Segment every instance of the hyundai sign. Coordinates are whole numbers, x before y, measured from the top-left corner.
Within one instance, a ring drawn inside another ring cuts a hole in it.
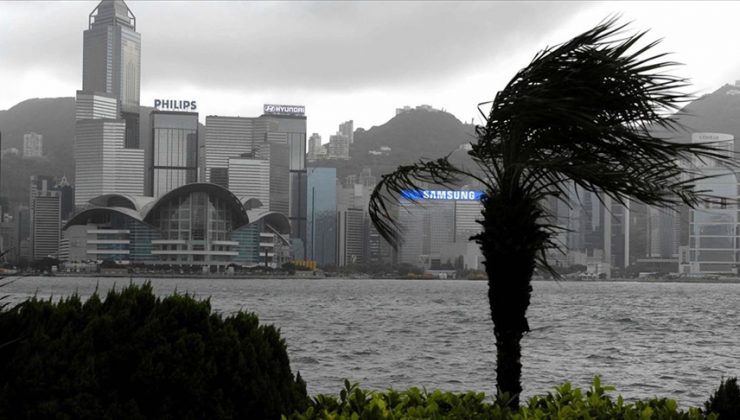
[[[400,193],[404,198],[416,201],[423,200],[437,200],[460,201],[480,201],[484,195],[482,191],[464,190],[404,190]]]
[[[197,110],[197,106],[196,101],[192,100],[185,100],[163,99],[154,99],[154,108],[158,110],[167,111],[188,111],[193,112]]]
[[[263,110],[264,114],[271,115],[278,115],[301,116],[305,116],[305,106],[297,105],[287,105],[265,104]]]

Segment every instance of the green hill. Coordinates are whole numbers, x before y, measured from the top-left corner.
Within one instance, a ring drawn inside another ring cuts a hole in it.
[[[376,176],[393,171],[399,165],[412,163],[422,158],[432,159],[444,156],[459,149],[461,145],[474,141],[474,125],[464,124],[451,114],[443,111],[431,111],[415,109],[397,115],[385,123],[366,130],[359,128],[354,132],[354,142],[350,149],[350,160],[346,161],[325,160],[315,162],[310,166],[325,166],[336,167],[340,179],[348,175],[357,174],[365,167],[370,167]],[[391,149],[377,156],[370,151],[380,152],[382,147]]]
[[[50,175],[60,177],[65,174],[71,183],[74,177],[74,161],[73,157],[75,114],[75,100],[71,97],[64,98],[37,98],[24,101],[5,111],[0,111],[0,132],[2,132],[2,148],[5,152],[2,162],[0,185],[1,189],[0,195],[7,198],[12,205],[28,203],[29,179],[30,175]],[[43,158],[22,158],[23,134],[34,132],[43,135]],[[19,152],[18,156],[8,151],[15,147]]]

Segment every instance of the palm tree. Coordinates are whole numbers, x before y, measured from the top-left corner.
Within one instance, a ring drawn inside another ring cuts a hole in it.
[[[543,204],[547,199],[568,200],[567,190],[575,186],[620,203],[633,199],[649,205],[670,207],[683,203],[694,206],[710,198],[705,191],[696,191],[693,185],[699,174],[691,172],[683,163],[693,158],[712,159],[731,165],[731,160],[708,144],[682,144],[669,141],[666,135],[680,129],[674,114],[690,97],[680,92],[688,86],[687,80],[665,73],[677,63],[663,60],[666,54],[652,54],[656,41],[639,47],[646,32],[625,35],[625,25],[612,18],[560,45],[543,50],[496,95],[484,126],[477,127],[477,140],[468,154],[474,164],[471,169],[451,162],[447,157],[435,160],[422,160],[383,176],[371,195],[370,216],[378,231],[395,247],[402,241],[402,228],[393,215],[393,205],[398,204],[403,190],[414,190],[426,183],[455,188],[462,180],[476,179],[484,188],[481,233],[471,238],[479,244],[485,260],[491,318],[493,322],[497,359],[496,375],[498,395],[514,407],[518,407],[521,384],[520,341],[529,328],[526,315],[532,289],[531,280],[537,265],[552,272],[546,258],[546,250],[555,247],[553,236],[557,228],[548,223],[548,211]]]

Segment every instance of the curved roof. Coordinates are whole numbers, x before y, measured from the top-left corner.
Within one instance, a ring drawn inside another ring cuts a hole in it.
[[[134,219],[140,222],[144,222],[139,212],[133,209],[122,207],[92,207],[83,210],[75,215],[64,225],[63,230],[65,230],[69,227],[75,225],[82,225],[87,224],[87,220],[94,215],[98,214],[114,212],[124,215]]]
[[[243,197],[241,200],[243,204],[243,205],[249,214],[250,209],[251,210],[256,209],[262,207],[263,205],[262,201],[256,198],[251,198]]]
[[[152,197],[138,196],[122,193],[111,193],[98,196],[90,200],[89,203],[95,206],[104,207],[124,207],[139,211],[140,211],[148,204],[155,199]]]
[[[231,192],[228,189],[216,184],[210,183],[191,183],[179,187],[172,190],[155,200],[146,204],[140,211],[142,218],[149,223],[149,215],[155,214],[157,209],[164,203],[177,197],[196,192],[204,192],[210,195],[212,194],[224,199],[228,203],[230,203],[237,218],[234,229],[249,223],[249,218],[245,209],[240,200]]]
[[[261,210],[251,210],[246,212],[249,216],[250,223],[254,223],[261,220],[281,234],[285,235],[290,234],[290,223],[288,217],[281,213],[274,211],[268,211],[259,209]]]

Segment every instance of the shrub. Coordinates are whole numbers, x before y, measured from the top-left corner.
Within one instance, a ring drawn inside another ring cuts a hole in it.
[[[720,419],[740,419],[740,389],[737,383],[737,377],[721,382],[719,387],[704,405],[707,412],[713,412],[718,414]]]
[[[504,401],[487,402],[483,393],[470,392],[462,394],[437,391],[429,392],[415,388],[400,392],[392,390],[383,392],[362,390],[356,384],[351,385],[345,380],[345,389],[341,391],[339,397],[320,395],[314,398],[306,411],[292,414],[283,418],[294,420],[333,419],[366,419],[370,420],[401,419],[606,419],[705,419],[699,408],[691,408],[686,411],[679,410],[675,401],[668,399],[655,399],[626,404],[620,396],[615,401],[606,394],[614,388],[602,387],[597,376],[588,391],[584,392],[567,383],[555,388],[554,392],[530,398],[527,404],[516,410],[510,409]],[[708,419],[714,419],[717,415],[709,414]]]
[[[187,294],[156,298],[149,283],[142,286],[131,285],[118,292],[110,291],[103,301],[95,294],[83,303],[77,295],[59,301],[32,299],[0,314],[0,418],[278,418],[280,413],[305,409],[307,402],[305,383],[291,373],[285,343],[274,326],[259,326],[256,315],[242,312],[225,318],[212,312],[209,301],[197,301]]]

